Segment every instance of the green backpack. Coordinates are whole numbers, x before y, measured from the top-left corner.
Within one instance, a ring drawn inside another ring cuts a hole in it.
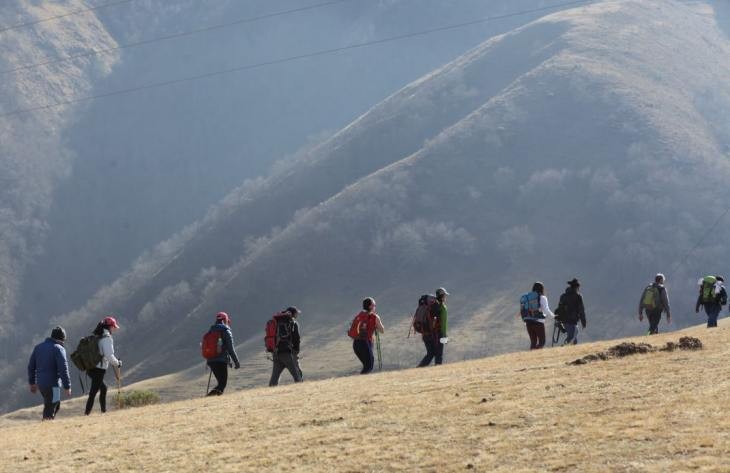
[[[704,304],[711,304],[715,302],[715,292],[714,290],[717,280],[715,276],[705,276],[702,280],[700,288],[701,294],[701,302]]]
[[[642,307],[651,310],[657,308],[659,304],[660,298],[659,288],[651,284],[646,287],[644,291],[641,299]]]
[[[80,340],[76,350],[70,355],[70,357],[75,366],[81,371],[87,371],[97,366],[97,364],[101,362],[103,357],[99,349],[99,338],[95,335],[89,335]]]

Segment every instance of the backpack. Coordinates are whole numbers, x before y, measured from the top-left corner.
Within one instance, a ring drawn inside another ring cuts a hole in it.
[[[265,347],[267,352],[272,353],[278,352],[279,347],[284,343],[288,345],[290,349],[293,348],[292,342],[293,322],[289,314],[287,313],[277,313],[265,324]]]
[[[523,319],[530,318],[535,319],[540,318],[544,318],[540,308],[540,296],[536,291],[532,291],[521,296],[520,301],[520,314]]]
[[[658,307],[660,303],[660,291],[658,287],[651,284],[645,288],[641,298],[641,306],[647,309],[652,310]]]
[[[224,339],[224,333],[220,330],[210,330],[203,335],[201,346],[201,354],[204,359],[209,360],[214,359],[221,355],[223,351]]]
[[[427,294],[421,296],[418,301],[418,305],[413,317],[413,328],[417,333],[424,334],[429,334],[436,331],[439,325],[437,309],[438,309],[438,299],[433,295]]]
[[[87,371],[94,368],[102,361],[103,357],[99,349],[99,337],[95,335],[90,335],[82,338],[79,342],[77,348],[70,356],[71,359],[75,366],[81,371]]]
[[[702,279],[700,287],[701,297],[701,302],[704,304],[714,304],[716,301],[715,295],[715,291],[714,291],[717,280],[715,276],[706,276]]]
[[[375,329],[375,316],[367,312],[361,312],[356,315],[351,324],[351,326],[348,332],[348,336],[354,339],[370,340]]]

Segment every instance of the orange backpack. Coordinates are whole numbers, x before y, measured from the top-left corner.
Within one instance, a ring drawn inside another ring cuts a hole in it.
[[[219,330],[209,330],[203,337],[201,345],[201,355],[207,360],[216,358],[223,352],[223,332]]]
[[[374,315],[363,311],[356,315],[351,324],[351,326],[348,332],[348,336],[354,339],[370,340],[371,339],[376,328],[376,320]]]

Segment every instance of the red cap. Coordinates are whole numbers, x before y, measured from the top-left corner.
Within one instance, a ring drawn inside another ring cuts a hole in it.
[[[216,321],[221,322],[221,321],[225,323],[226,324],[230,324],[231,320],[229,316],[226,312],[220,312],[216,314]]]
[[[118,328],[116,329],[120,328],[116,320],[113,316],[106,316],[102,321],[102,325],[109,327]]]

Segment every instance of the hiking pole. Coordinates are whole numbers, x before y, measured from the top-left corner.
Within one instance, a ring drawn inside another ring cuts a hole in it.
[[[212,374],[212,370],[209,370],[209,375],[208,382],[205,394],[207,397],[207,395],[209,391]]]
[[[376,329],[375,333],[376,337],[376,344],[378,361],[378,365],[379,371],[382,371],[382,363],[381,348],[381,344],[379,332]]]
[[[118,387],[117,396],[117,401],[118,409],[122,410],[122,403],[123,405],[121,392],[122,388],[122,380],[121,369],[119,366],[115,366],[114,369],[115,374],[117,382],[117,389]]]

